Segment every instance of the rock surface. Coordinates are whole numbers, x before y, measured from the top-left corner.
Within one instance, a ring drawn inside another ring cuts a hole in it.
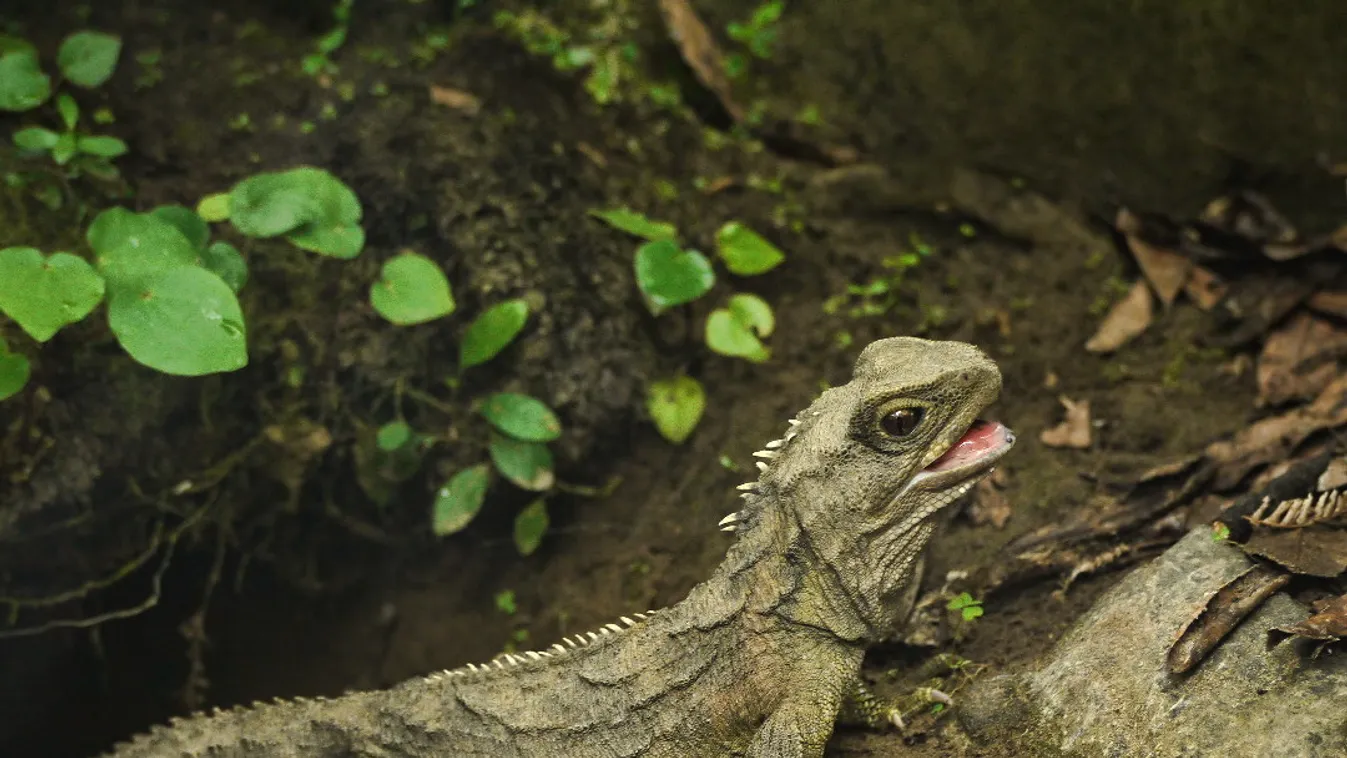
[[[1196,530],[1151,563],[1138,569],[1100,599],[1034,670],[1003,675],[980,682],[963,700],[958,710],[961,727],[977,742],[1014,746],[1025,755],[1171,758],[1195,756],[1322,758],[1347,754],[1347,659],[1330,653],[1312,659],[1302,644],[1286,641],[1269,650],[1265,642],[1268,628],[1302,621],[1308,611],[1284,593],[1272,596],[1186,677],[1170,676],[1165,665],[1167,648],[1213,593],[1252,564],[1235,546],[1214,542],[1206,530]]]

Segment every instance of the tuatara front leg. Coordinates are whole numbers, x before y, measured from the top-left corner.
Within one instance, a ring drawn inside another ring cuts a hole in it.
[[[756,732],[746,754],[747,758],[822,758],[825,746],[831,736],[843,698],[841,691],[835,694],[803,690],[800,695],[781,704]]]

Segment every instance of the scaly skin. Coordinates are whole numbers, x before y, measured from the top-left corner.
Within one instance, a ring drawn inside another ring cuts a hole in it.
[[[760,758],[820,757],[839,714],[874,725],[891,714],[860,685],[859,672],[865,648],[907,618],[918,588],[923,553],[934,526],[934,515],[969,489],[1014,443],[1005,427],[979,427],[992,442],[975,455],[941,459],[999,394],[1001,379],[996,366],[973,346],[896,337],[875,342],[863,351],[849,384],[826,391],[792,423],[785,437],[759,452],[761,476],[743,487],[746,505],[721,523],[739,536],[714,575],[671,608],[634,617],[550,648],[417,679],[385,691],[353,693],[337,698],[263,704],[177,720],[116,748],[107,758],[324,758],[416,756],[719,758],[730,754]],[[900,420],[912,418],[915,406],[924,416],[909,429]]]

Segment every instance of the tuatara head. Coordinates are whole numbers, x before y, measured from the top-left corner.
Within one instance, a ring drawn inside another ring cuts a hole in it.
[[[782,507],[804,533],[799,549],[810,552],[804,563],[814,565],[847,597],[830,599],[851,604],[871,632],[887,629],[907,616],[915,593],[920,556],[935,526],[934,515],[964,494],[991,470],[1015,443],[1014,433],[1000,423],[980,420],[979,415],[999,397],[1002,376],[996,365],[977,348],[966,343],[899,337],[876,341],[862,350],[849,383],[826,391],[794,421],[785,438],[761,454],[771,459],[758,484],[762,507]],[[753,522],[756,508],[751,504],[741,518]]]

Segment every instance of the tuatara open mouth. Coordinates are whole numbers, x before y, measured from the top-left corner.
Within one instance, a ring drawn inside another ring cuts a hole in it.
[[[1013,432],[1000,423],[981,420],[976,420],[958,441],[957,441],[937,459],[923,470],[932,473],[959,468],[977,461],[983,457],[1003,450],[1014,444],[1015,438]]]
[[[965,433],[938,458],[917,474],[912,483],[936,489],[954,485],[984,473],[992,467],[1015,443],[1015,435],[1010,429],[998,422],[976,420]]]

